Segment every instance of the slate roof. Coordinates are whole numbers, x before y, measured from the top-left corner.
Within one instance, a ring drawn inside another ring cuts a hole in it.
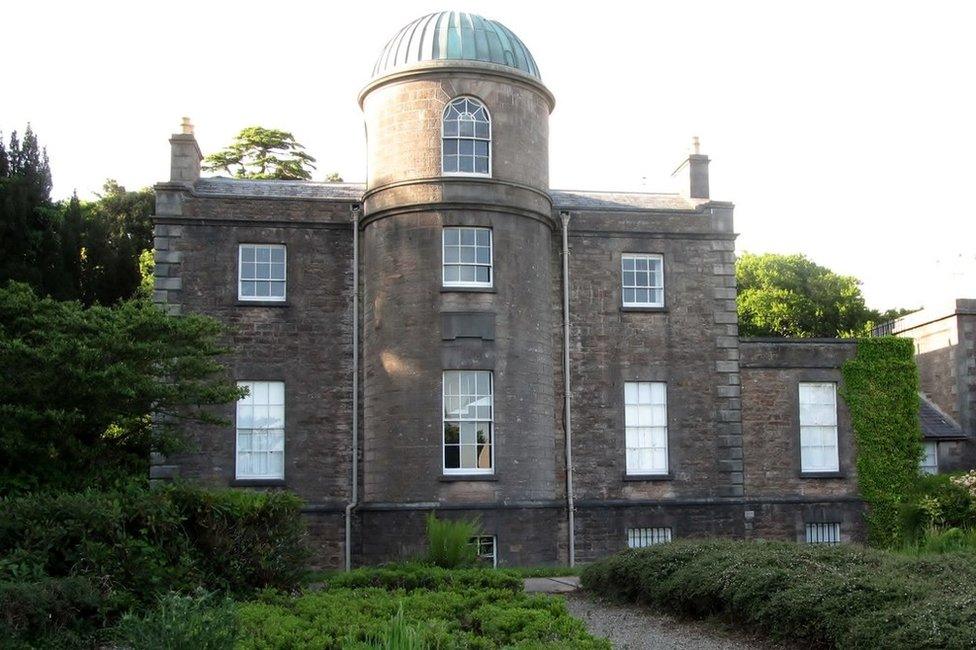
[[[200,178],[194,186],[194,193],[201,196],[294,198],[305,199],[345,201],[353,202],[361,200],[366,188],[363,183],[337,183],[302,181],[262,180],[247,180],[222,177]],[[635,211],[645,210],[682,211],[696,209],[709,199],[691,199],[677,194],[655,193],[614,192],[568,190],[552,190],[550,194],[556,209]]]
[[[960,426],[939,408],[924,394],[920,393],[920,424],[923,438],[931,440],[946,440],[967,438]]]

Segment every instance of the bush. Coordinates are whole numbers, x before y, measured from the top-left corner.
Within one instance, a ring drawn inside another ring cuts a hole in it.
[[[294,597],[268,593],[259,601],[240,604],[238,610],[241,632],[238,648],[249,650],[280,648],[336,649],[343,648],[398,647],[382,645],[394,634],[391,625],[395,626],[416,645],[404,647],[491,649],[504,647],[561,648],[610,648],[608,642],[591,637],[580,622],[569,615],[562,600],[546,596],[532,596],[511,590],[458,588],[429,590],[425,589],[404,590],[331,588]]]
[[[26,644],[27,639],[41,641],[36,645],[53,647],[75,645],[85,636],[94,633],[97,628],[97,615],[100,604],[100,592],[89,579],[80,577],[64,578],[44,578],[37,580],[13,582],[0,582],[0,647],[15,647]]]
[[[976,644],[976,567],[968,553],[914,558],[853,546],[821,547],[779,543],[747,542],[677,542],[644,549],[627,551],[585,568],[581,577],[585,588],[608,597],[650,605],[679,614],[698,617],[717,616],[796,644],[860,648],[971,647]]]
[[[192,648],[196,650],[221,650],[233,648],[237,635],[235,604],[229,599],[200,590],[193,595],[167,594],[160,598],[156,607],[144,615],[130,614],[125,615],[112,635],[120,646],[132,650],[156,650],[162,648]]]
[[[468,520],[440,520],[432,513],[427,518],[428,555],[426,560],[437,566],[447,568],[454,568],[473,565],[477,560],[477,550],[471,542],[472,538],[480,534],[481,530],[480,526],[477,522]]]
[[[191,592],[198,587],[245,595],[267,587],[292,590],[302,578],[304,552],[300,502],[293,494],[203,489],[181,486],[155,490],[131,486],[112,492],[52,493],[0,500],[0,581],[8,584],[8,598],[15,599],[21,587],[32,584],[52,612],[78,612],[64,624],[79,635],[112,623],[125,612],[153,606],[159,595],[170,591]],[[29,639],[37,627],[22,617],[3,617],[0,636]]]
[[[471,568],[451,570],[419,564],[402,564],[376,568],[363,568],[344,573],[334,574],[326,578],[324,582],[328,589],[377,587],[389,590],[446,589],[474,588],[479,589],[502,589],[514,592],[521,591],[523,587],[522,579],[513,571],[482,568]]]

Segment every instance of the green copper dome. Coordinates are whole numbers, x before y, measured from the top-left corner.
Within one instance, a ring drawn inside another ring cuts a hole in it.
[[[465,12],[439,12],[424,16],[408,24],[393,37],[384,48],[374,67],[373,78],[383,76],[399,69],[431,61],[457,60],[464,61],[478,61],[507,66],[537,79],[542,80],[538,68],[529,50],[515,34],[498,22]]]

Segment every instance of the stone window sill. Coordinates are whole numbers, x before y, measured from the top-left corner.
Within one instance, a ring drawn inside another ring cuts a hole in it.
[[[626,482],[643,482],[666,481],[674,480],[674,476],[671,472],[666,474],[624,474],[622,480]]]
[[[803,479],[827,479],[846,478],[846,475],[842,472],[836,471],[838,472],[800,472],[799,477]]]
[[[439,482],[475,482],[479,481],[484,482],[493,482],[498,480],[498,476],[495,474],[446,474],[439,477]]]
[[[282,308],[291,306],[289,302],[285,301],[270,301],[248,300],[237,300],[235,304],[240,307],[277,307]]]
[[[498,293],[495,287],[448,287],[442,286],[440,290],[441,293]]]
[[[638,312],[651,313],[667,313],[668,309],[665,307],[650,307],[628,306],[622,306],[620,309],[621,312]]]
[[[233,487],[286,487],[287,485],[285,480],[281,479],[234,479],[229,483]]]

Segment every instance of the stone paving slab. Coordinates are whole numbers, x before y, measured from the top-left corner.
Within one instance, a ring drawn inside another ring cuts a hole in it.
[[[566,593],[578,590],[580,586],[579,577],[575,576],[566,576],[564,577],[556,577],[528,578],[524,579],[524,591],[531,593]]]

